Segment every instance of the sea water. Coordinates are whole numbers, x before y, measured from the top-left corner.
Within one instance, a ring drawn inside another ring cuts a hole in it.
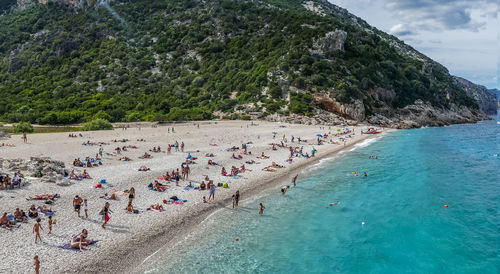
[[[500,273],[500,125],[493,121],[485,121],[477,124],[457,125],[439,128],[427,128],[392,132],[374,141],[359,145],[354,149],[306,170],[300,174],[297,185],[282,196],[279,188],[273,188],[259,196],[244,201],[237,210],[222,209],[194,228],[195,232],[172,248],[161,249],[142,264],[139,271],[147,273]],[[263,216],[258,216],[258,205],[262,202],[266,208]],[[375,154],[379,159],[368,159]],[[338,200],[338,205],[328,205]]]

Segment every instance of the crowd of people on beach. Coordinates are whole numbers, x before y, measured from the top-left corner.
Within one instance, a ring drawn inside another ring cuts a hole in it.
[[[188,152],[185,158],[177,168],[167,171],[161,176],[151,180],[146,189],[157,192],[165,192],[170,189],[178,187],[185,190],[208,191],[208,199],[206,194],[200,195],[203,204],[215,202],[217,188],[229,188],[231,180],[237,179],[252,171],[252,166],[263,162],[267,165],[260,169],[266,172],[276,172],[287,168],[287,164],[291,164],[299,158],[308,159],[315,157],[318,151],[315,146],[322,146],[326,144],[340,144],[332,139],[334,137],[342,141],[356,135],[352,130],[346,129],[336,133],[318,134],[315,139],[306,139],[296,136],[287,139],[285,134],[277,140],[277,132],[273,132],[272,141],[265,151],[252,151],[253,145],[252,141],[245,142],[239,146],[233,145],[226,149],[231,155],[228,160],[235,162],[230,167],[222,165],[215,161],[216,155],[211,152],[203,154],[207,159],[205,168],[215,168],[219,170],[223,179],[212,179],[207,175],[202,175],[202,180],[196,181],[191,178],[201,175],[199,171],[203,169],[201,162],[192,151]],[[52,227],[56,224],[55,211],[45,205],[32,205],[26,210],[17,209],[12,214],[4,213],[0,220],[0,226],[7,229],[18,228],[20,224],[29,222],[30,218],[34,220],[33,231],[35,238],[35,244],[42,241],[42,232],[45,226],[42,222],[42,217],[46,216],[47,230],[47,235],[52,234]],[[76,194],[72,201],[73,209],[77,217],[87,219],[94,214],[98,214],[102,217],[101,227],[105,229],[111,219],[113,212],[110,201],[119,200],[119,196],[128,196],[128,202],[124,209],[128,213],[138,214],[142,211],[133,204],[137,194],[133,187],[122,192],[115,191],[106,193],[100,197],[106,200],[99,212],[89,212],[89,200]],[[92,142],[88,141],[82,144],[88,146],[99,146],[99,150],[94,157],[75,158],[72,164],[74,168],[84,168],[81,173],[73,168],[67,177],[72,180],[92,179],[86,168],[95,168],[103,165],[103,155],[112,156],[121,155],[117,160],[124,161],[133,161],[132,157],[125,154],[131,149],[140,149],[136,145],[118,146],[113,149],[115,153],[105,152],[104,146],[110,145],[105,142]],[[166,151],[161,149],[160,145],[154,146],[137,158],[147,160],[154,157],[149,153],[185,153],[185,142],[180,140],[166,146]],[[87,229],[83,229],[80,233],[73,235],[69,244],[70,248],[81,250],[87,250],[95,241],[89,238]],[[24,176],[19,169],[12,178],[7,174],[0,174],[0,188],[20,188]],[[175,196],[171,197],[150,205],[145,209],[155,212],[164,212],[167,205],[181,205],[187,202]],[[60,196],[56,194],[42,194],[26,199],[31,200],[43,201],[48,205],[52,205]],[[235,190],[231,197],[232,209],[238,208],[241,197],[240,190]],[[291,185],[295,188],[298,174],[292,178],[291,184],[280,187],[281,194],[285,196]],[[273,151],[287,151],[286,159],[279,159],[273,155]],[[266,208],[263,204],[258,203],[258,214],[263,215]],[[147,165],[141,165],[137,171],[152,171]],[[124,138],[112,140],[113,143],[124,143],[130,141]],[[35,257],[35,265],[38,270],[40,263],[39,258]],[[78,135],[70,133],[69,138],[82,137],[82,133]],[[173,127],[168,129],[168,133],[175,132]],[[378,156],[370,156],[370,159],[378,159]],[[211,143],[209,145],[215,147],[219,144]],[[143,138],[136,141],[145,141]],[[338,202],[329,205],[338,204]]]

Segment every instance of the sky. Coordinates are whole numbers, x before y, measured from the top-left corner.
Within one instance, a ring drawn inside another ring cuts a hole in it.
[[[500,0],[329,0],[330,2],[346,9],[353,14],[363,19],[376,28],[396,36],[427,56],[447,67],[451,74],[465,78],[473,82],[487,87],[500,89]]]

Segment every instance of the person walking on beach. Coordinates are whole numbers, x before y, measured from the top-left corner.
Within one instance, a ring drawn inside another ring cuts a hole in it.
[[[175,149],[177,153],[179,150],[179,144],[177,140],[175,143]]]
[[[25,132],[23,132],[23,139],[24,143],[27,143],[27,133]]]
[[[232,208],[234,209],[236,201],[236,198],[234,194],[232,196]]]
[[[35,272],[37,274],[39,274],[40,267],[40,263],[39,258],[38,256],[34,256],[34,260]]]
[[[87,199],[84,199],[84,207],[85,217],[88,218],[88,204]]]
[[[259,207],[260,205],[259,215],[263,215],[264,210],[265,208],[261,202],[260,204]]]
[[[294,187],[296,187],[296,182],[298,175],[297,173],[297,175],[293,177],[292,182]]]
[[[110,219],[109,214],[113,212],[109,209],[110,205],[109,202],[106,202],[104,207],[102,211],[101,211],[103,215],[104,221],[105,222],[101,225],[104,230],[106,225]]]
[[[236,207],[238,207],[240,196],[239,189],[237,192],[236,190],[235,197],[235,203]]]
[[[39,230],[43,230],[43,229],[40,223],[42,219],[38,218],[37,217],[36,222],[33,229],[33,233],[37,234],[35,236],[35,243],[36,245],[38,238],[41,242],[42,240],[39,232],[41,231]]]
[[[183,178],[183,180],[187,180],[189,176],[190,170],[190,169],[189,165],[186,165],[185,168],[185,178]]]
[[[48,218],[48,223],[49,231],[47,235],[51,234],[52,230],[52,225],[53,223],[52,216],[51,214]]]
[[[76,195],[74,199],[73,200],[74,211],[77,212],[78,216],[79,217],[80,217],[80,213],[81,205],[83,201],[82,198],[77,195]]]
[[[183,141],[182,143],[181,141],[181,152],[184,152],[184,146],[185,146]]]
[[[135,197],[135,190],[133,186],[129,191],[129,201],[128,205],[131,206],[132,206],[132,202]]]
[[[215,201],[215,186],[216,185],[212,184],[211,183],[210,190],[209,200]]]

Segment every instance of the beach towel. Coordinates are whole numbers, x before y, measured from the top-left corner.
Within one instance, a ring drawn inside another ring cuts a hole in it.
[[[66,243],[68,244],[64,244],[57,247],[68,250],[80,251],[80,249],[78,248],[73,248],[71,247],[71,243]],[[97,241],[93,241],[89,244],[91,245],[94,245]],[[79,241],[79,238],[77,238],[77,241]]]

